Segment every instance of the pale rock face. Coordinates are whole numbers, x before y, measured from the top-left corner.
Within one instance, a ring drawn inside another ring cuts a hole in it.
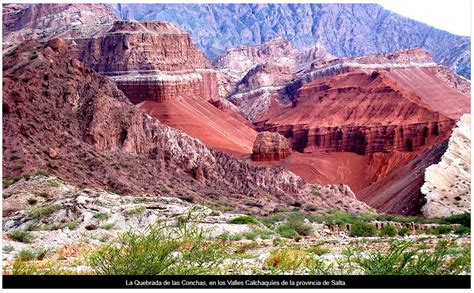
[[[427,168],[425,172],[425,182],[420,191],[426,195],[427,202],[421,209],[424,216],[429,217],[443,217],[470,212],[471,200],[470,187],[471,189],[471,154],[471,114],[465,114],[460,119],[450,138],[448,148],[438,164],[433,165]]]

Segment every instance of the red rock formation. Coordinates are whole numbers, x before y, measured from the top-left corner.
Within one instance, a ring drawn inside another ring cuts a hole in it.
[[[76,59],[69,49],[58,51],[60,41],[52,42],[54,49],[33,40],[22,44],[12,53],[3,57],[3,177],[10,177],[36,173],[39,169],[77,185],[104,188],[120,193],[147,193],[153,195],[164,194],[163,187],[167,186],[166,196],[193,195],[197,202],[208,203],[210,195],[232,203],[237,209],[257,213],[269,212],[279,205],[287,205],[296,201],[321,208],[340,207],[356,212],[368,209],[366,205],[356,200],[350,189],[345,186],[318,186],[305,184],[302,179],[290,172],[253,166],[232,156],[208,148],[198,140],[163,124],[139,111],[111,81],[89,69]],[[260,204],[263,208],[254,209],[244,204],[249,201]],[[311,193],[315,189],[321,190],[321,197],[316,197]]]
[[[291,154],[291,146],[287,139],[279,134],[274,132],[260,132],[257,136],[253,146],[252,154],[251,158],[255,161],[276,161],[281,160],[287,157]]]
[[[358,71],[318,80],[301,88],[296,103],[277,110],[263,117],[269,117],[256,125],[258,130],[277,131],[292,141],[293,148],[301,152],[327,151],[332,152],[353,152],[361,154],[396,151],[413,151],[446,139],[455,122],[449,116],[469,110],[469,100],[466,96],[454,91],[439,81],[434,86],[445,94],[445,107],[441,107],[438,99],[428,100],[428,92],[418,95],[406,89],[391,78],[396,74],[394,69],[390,72],[370,72]],[[409,69],[402,69],[404,73]]]

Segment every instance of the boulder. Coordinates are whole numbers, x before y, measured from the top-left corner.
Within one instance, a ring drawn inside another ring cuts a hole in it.
[[[281,160],[287,157],[291,154],[291,146],[288,140],[284,137],[278,133],[274,132],[262,132],[258,134],[253,147],[253,152],[251,158],[255,161],[266,161]]]

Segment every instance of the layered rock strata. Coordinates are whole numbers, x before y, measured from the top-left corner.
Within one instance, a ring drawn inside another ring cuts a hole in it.
[[[40,170],[57,176],[75,185],[103,188],[118,194],[147,193],[155,195],[182,196],[191,196],[200,202],[212,202],[212,197],[235,203],[236,209],[256,213],[269,212],[278,205],[298,202],[324,208],[341,208],[356,211],[367,210],[368,206],[358,201],[348,186],[322,186],[305,184],[302,179],[288,171],[253,166],[230,155],[208,148],[198,140],[190,137],[182,132],[162,124],[155,119],[140,112],[116,86],[113,82],[87,68],[70,53],[67,47],[57,45],[65,43],[59,40],[46,45],[33,41],[22,43],[14,53],[4,57],[3,88],[3,119],[4,149],[3,173],[6,178],[35,173]],[[315,189],[320,191],[322,198],[315,197],[312,193]],[[264,208],[254,208],[258,204]],[[245,205],[251,201],[253,206]]]

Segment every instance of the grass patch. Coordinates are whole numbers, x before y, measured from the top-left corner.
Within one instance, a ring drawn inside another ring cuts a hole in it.
[[[325,254],[330,252],[330,249],[322,245],[317,245],[309,247],[305,250],[309,253],[314,254],[318,256]]]
[[[294,229],[287,225],[281,225],[277,227],[277,233],[281,236],[285,238],[293,238],[297,236],[298,234]]]
[[[9,253],[15,250],[13,246],[9,245],[7,245],[3,246],[3,249],[2,249],[4,253]]]
[[[256,224],[260,223],[258,221],[255,217],[244,215],[245,216],[240,216],[232,219],[228,221],[228,223],[233,224]]]
[[[67,228],[70,230],[75,230],[77,228],[78,224],[79,223],[73,222],[66,222],[68,223],[63,223],[58,226],[58,229],[62,229]]]
[[[18,241],[25,243],[31,243],[33,242],[35,238],[32,234],[32,233],[28,231],[19,230],[16,230],[9,232],[7,235],[12,238]]]
[[[411,230],[410,229],[406,227],[403,227],[398,230],[398,235],[401,236],[409,235],[411,232]]]
[[[23,163],[17,163],[14,165],[14,169],[17,170],[22,170],[25,166],[25,164]]]
[[[36,254],[32,251],[27,249],[21,249],[23,250],[19,251],[16,257],[18,260],[23,261],[28,261],[32,260],[36,258]]]
[[[287,222],[287,226],[288,226],[298,233],[298,235],[305,236],[311,235],[313,232],[313,228],[309,225],[304,222],[305,218],[304,214],[298,213],[292,213],[288,218]]]
[[[170,189],[165,186],[161,188],[161,192],[167,194],[168,194],[172,191]]]

